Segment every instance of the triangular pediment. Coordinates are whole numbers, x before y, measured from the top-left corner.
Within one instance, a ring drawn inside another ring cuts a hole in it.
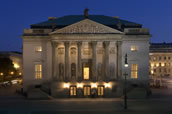
[[[66,34],[81,33],[108,33],[121,34],[122,32],[118,30],[114,29],[99,23],[93,21],[88,19],[85,19],[81,21],[65,27],[61,29],[59,29],[49,34]]]

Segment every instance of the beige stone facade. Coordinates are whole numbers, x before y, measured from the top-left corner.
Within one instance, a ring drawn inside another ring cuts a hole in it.
[[[40,85],[42,89],[49,92],[49,94],[55,97],[87,97],[91,96],[100,97],[113,97],[122,95],[124,74],[126,72],[128,73],[127,80],[130,87],[132,84],[136,84],[142,87],[148,88],[149,84],[149,39],[150,37],[148,29],[140,28],[126,28],[123,30],[118,30],[94,21],[90,19],[83,19],[83,20],[67,26],[52,31],[52,29],[35,29],[33,28],[24,30],[23,40],[24,76],[23,81],[24,87],[24,91],[27,92],[31,88],[35,87],[36,85]],[[124,59],[126,53],[128,56],[128,61],[129,67],[127,68],[124,67]]]

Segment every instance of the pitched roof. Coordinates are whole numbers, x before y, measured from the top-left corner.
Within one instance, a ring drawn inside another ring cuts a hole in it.
[[[66,16],[60,17],[55,19],[42,22],[36,24],[32,24],[31,27],[32,28],[52,28],[52,23],[55,23],[56,27],[57,28],[61,28],[75,23],[85,19],[84,15],[68,15]],[[117,28],[118,23],[120,22],[122,28],[130,28],[128,27],[137,28],[135,27],[140,28],[142,27],[142,25],[137,23],[124,20],[121,19],[108,16],[100,15],[89,15],[88,18],[89,19],[96,22],[113,28]]]

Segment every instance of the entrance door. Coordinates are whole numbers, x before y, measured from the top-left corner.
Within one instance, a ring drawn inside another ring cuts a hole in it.
[[[70,96],[74,97],[75,95],[76,97],[76,86],[70,86]]]
[[[83,69],[83,73],[84,77],[83,75],[84,80],[89,80],[89,74],[90,70],[89,67],[84,67]]]
[[[83,62],[82,68],[83,70],[82,69],[83,75],[83,79],[86,80],[90,80],[91,78],[91,62],[87,61],[88,62]]]
[[[90,96],[91,87],[89,86],[84,86],[83,90],[84,88],[84,96]]]
[[[104,86],[98,86],[97,90],[98,88],[98,96],[103,96],[104,94]]]

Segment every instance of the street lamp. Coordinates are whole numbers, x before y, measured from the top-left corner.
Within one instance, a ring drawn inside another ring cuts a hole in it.
[[[127,86],[126,88],[127,84],[127,81],[126,76],[128,75],[125,71],[124,75],[125,79],[124,86],[124,109],[127,109],[127,88],[126,90]],[[124,67],[127,68],[128,66],[127,58],[127,54],[125,54],[125,56]]]

